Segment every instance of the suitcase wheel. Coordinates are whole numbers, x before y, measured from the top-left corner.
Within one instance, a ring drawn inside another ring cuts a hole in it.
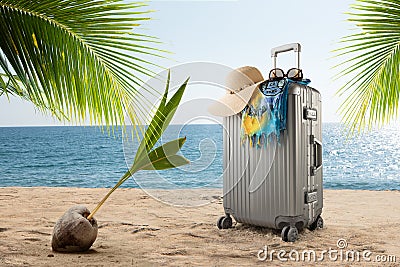
[[[298,231],[296,227],[289,226],[285,226],[282,230],[281,235],[282,240],[286,242],[293,242],[297,240],[298,236]]]
[[[286,242],[288,241],[287,239],[287,235],[290,228],[290,226],[285,226],[282,230],[281,232],[281,236],[282,240]]]
[[[318,218],[316,222],[317,226],[317,229],[322,229],[323,227],[324,222],[323,221],[322,217],[318,216]]]
[[[232,218],[229,216],[223,216],[219,218],[217,222],[217,227],[220,229],[227,229],[232,227]]]
[[[217,222],[217,225],[218,229],[222,229],[222,220],[226,217],[224,216],[223,216],[219,218]]]
[[[318,216],[316,220],[307,228],[312,231],[313,231],[317,229],[322,229],[324,224],[323,220],[321,216]]]
[[[291,227],[288,232],[287,235],[287,241],[290,242],[295,242],[297,240],[298,236],[298,231],[296,227]]]

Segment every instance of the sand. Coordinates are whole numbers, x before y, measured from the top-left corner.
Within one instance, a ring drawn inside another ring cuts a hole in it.
[[[301,254],[304,250],[315,250],[319,258],[323,250],[338,249],[337,244],[338,239],[345,239],[348,246],[341,251],[360,251],[361,258],[359,263],[338,260],[332,261],[327,254],[324,261],[314,264],[322,266],[343,266],[350,265],[369,266],[400,266],[400,191],[377,191],[325,190],[323,217],[325,221],[325,229],[312,232],[304,229],[296,243],[288,243],[281,241],[280,232],[258,227],[237,224],[234,228],[226,230],[218,230],[215,223],[223,213],[221,190],[195,191],[161,191],[160,195],[169,200],[174,199],[180,200],[193,198],[193,204],[199,204],[195,196],[202,195],[200,200],[213,202],[199,207],[178,207],[156,200],[139,189],[118,189],[96,215],[99,225],[98,237],[91,250],[85,253],[71,254],[54,253],[51,249],[51,234],[55,222],[67,209],[76,204],[83,204],[92,210],[108,189],[56,188],[0,188],[0,266],[278,266],[282,264],[274,253],[272,260],[260,261],[257,256],[264,257],[263,249],[266,245],[269,252],[283,250],[288,254],[282,256],[287,259],[289,251],[293,250],[291,256],[295,259],[296,251]],[[381,263],[376,260],[382,256],[396,256],[397,263]],[[289,261],[283,265],[310,266],[311,262],[303,261]],[[369,259],[375,262],[363,262],[362,253],[367,250],[371,252]]]

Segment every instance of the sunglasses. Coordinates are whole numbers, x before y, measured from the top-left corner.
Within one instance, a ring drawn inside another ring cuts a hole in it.
[[[303,74],[301,69],[296,68],[292,68],[288,70],[286,74],[285,74],[283,70],[279,68],[274,68],[276,69],[272,69],[269,74],[269,79],[271,80],[275,80],[280,79],[286,77],[293,80],[302,80],[303,78]]]

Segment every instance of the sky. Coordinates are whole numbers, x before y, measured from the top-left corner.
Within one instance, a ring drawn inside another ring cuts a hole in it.
[[[323,109],[322,114],[322,122],[337,122],[341,120],[337,112],[342,99],[334,94],[344,82],[340,80],[334,82],[333,77],[339,70],[331,68],[340,60],[333,57],[332,50],[339,47],[338,43],[341,37],[351,34],[356,27],[346,20],[350,4],[354,2],[349,0],[331,1],[311,0],[259,1],[166,1],[160,0],[149,2],[148,8],[156,11],[150,15],[154,18],[141,26],[139,32],[158,37],[163,43],[160,48],[173,52],[168,59],[152,59],[153,62],[172,69],[172,79],[177,78],[176,85],[183,81],[185,75],[196,77],[193,85],[189,84],[182,101],[181,110],[176,113],[175,123],[214,123],[221,120],[207,113],[206,107],[211,99],[217,99],[225,93],[220,87],[204,83],[199,83],[200,79],[207,79],[204,69],[196,67],[205,62],[211,66],[224,67],[228,70],[248,65],[257,67],[266,78],[272,66],[270,52],[271,48],[288,43],[298,42],[302,45],[301,66],[304,76],[312,80],[310,85],[321,92]],[[0,126],[64,125],[50,116],[46,116],[35,110],[34,105],[16,98],[7,99],[4,95],[0,100]],[[286,70],[294,66],[294,56],[291,52],[278,57],[278,67]]]

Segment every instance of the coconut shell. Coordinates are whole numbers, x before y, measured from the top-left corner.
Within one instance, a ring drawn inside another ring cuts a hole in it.
[[[79,205],[70,208],[56,223],[53,231],[52,242],[52,247],[53,251],[62,252],[81,252],[89,250],[89,249],[97,238],[98,228],[97,221],[93,218],[89,221],[86,217],[91,213],[85,206]]]

